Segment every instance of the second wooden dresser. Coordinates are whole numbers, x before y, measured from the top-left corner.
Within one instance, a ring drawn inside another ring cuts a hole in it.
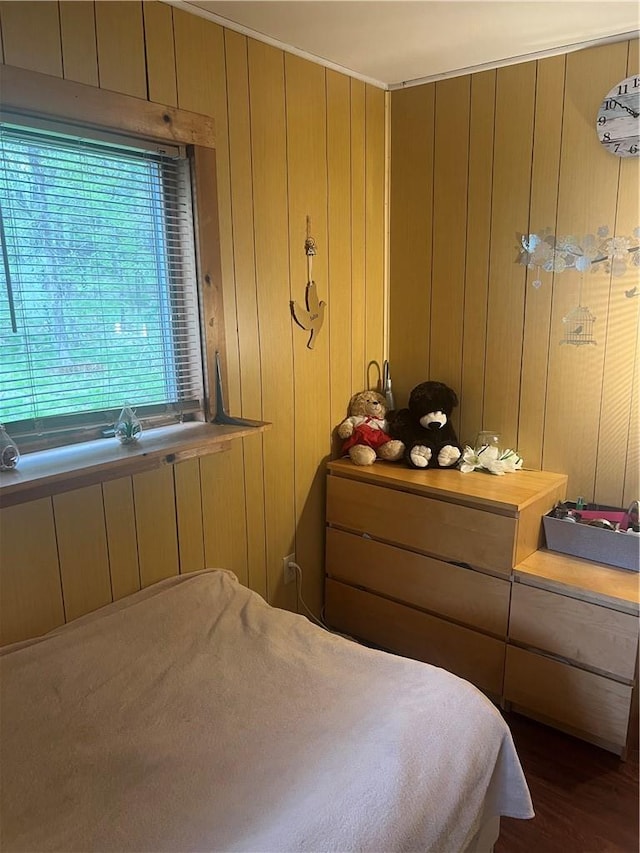
[[[512,569],[541,546],[541,518],[565,493],[567,476],[545,472],[522,471],[500,477],[481,472],[466,474],[452,469],[419,471],[396,465],[380,463],[365,467],[354,466],[348,459],[328,464],[325,614],[329,625],[383,648],[445,668],[467,679],[495,698],[502,696]]]

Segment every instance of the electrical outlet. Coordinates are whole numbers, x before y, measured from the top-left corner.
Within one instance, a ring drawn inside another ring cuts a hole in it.
[[[283,579],[285,585],[294,582],[296,577],[296,571],[293,567],[289,566],[289,562],[295,562],[295,553],[293,553],[283,558]]]

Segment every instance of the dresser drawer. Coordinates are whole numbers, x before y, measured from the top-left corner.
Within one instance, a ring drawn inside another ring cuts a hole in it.
[[[333,528],[328,528],[326,542],[326,572],[332,578],[379,593],[410,605],[428,610],[465,624],[502,637],[506,637],[509,609],[510,585],[509,581],[478,572]]]
[[[351,530],[448,560],[460,562],[501,573],[510,574],[514,561],[517,522],[515,518],[356,481],[329,475],[327,487],[327,522]]]
[[[504,693],[506,700],[521,708],[537,715],[545,721],[555,722],[580,733],[586,734],[613,745],[625,747],[630,711],[632,687],[612,680],[524,650],[507,646]]]
[[[509,638],[519,643],[539,649],[632,681],[634,676],[638,642],[638,622],[637,617],[600,606],[522,584],[514,582],[509,625]]]
[[[504,642],[491,638],[365,591],[354,588],[328,578],[325,589],[325,613],[328,624],[344,632],[393,652],[444,668],[468,680],[492,695],[500,696],[502,688],[505,648]]]

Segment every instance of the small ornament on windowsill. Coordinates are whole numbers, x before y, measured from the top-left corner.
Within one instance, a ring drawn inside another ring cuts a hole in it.
[[[131,445],[138,441],[142,432],[142,426],[134,411],[128,403],[125,403],[114,429],[114,434],[123,445]]]
[[[5,471],[16,469],[20,456],[19,450],[16,445],[5,430],[4,425],[0,424],[0,470]]]

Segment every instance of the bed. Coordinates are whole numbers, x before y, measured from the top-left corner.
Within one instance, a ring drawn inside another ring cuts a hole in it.
[[[225,570],[207,570],[163,581],[38,638],[5,647],[0,654],[1,798],[0,850],[11,851],[316,851],[428,851],[477,853],[491,848],[499,816],[533,817],[528,789],[507,727],[496,708],[474,686],[441,669],[367,648],[314,626],[304,617],[273,608]]]

